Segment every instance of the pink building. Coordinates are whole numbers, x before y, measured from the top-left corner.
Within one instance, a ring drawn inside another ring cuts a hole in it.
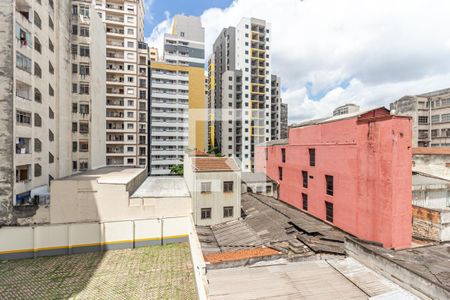
[[[411,118],[391,115],[389,111],[383,107],[366,112],[360,112],[307,122],[289,128],[289,139],[271,142],[266,145],[257,146],[255,157],[255,172],[266,172],[268,176],[279,184],[279,199],[284,201],[317,217],[329,222],[361,239],[382,243],[385,248],[406,248],[410,246],[412,230],[411,222],[412,218],[411,189],[412,181]]]

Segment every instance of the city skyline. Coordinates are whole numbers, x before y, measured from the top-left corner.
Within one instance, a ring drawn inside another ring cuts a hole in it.
[[[186,14],[191,14],[203,9],[199,15],[205,28],[205,53],[207,58],[212,50],[212,44],[222,29],[237,24],[242,17],[253,17],[267,20],[273,24],[273,72],[282,78],[283,99],[289,106],[289,123],[294,123],[302,120],[330,115],[333,109],[350,101],[364,107],[386,106],[405,95],[413,95],[446,88],[450,78],[450,64],[444,60],[450,53],[449,43],[450,37],[448,32],[434,29],[450,25],[444,12],[449,10],[449,2],[437,1],[430,8],[425,1],[400,1],[393,5],[387,1],[379,1],[366,4],[355,1],[348,2],[284,0],[278,1],[276,7],[270,1],[240,0],[231,1],[209,1],[207,7],[203,1],[192,1]],[[153,27],[153,31],[146,34],[146,41],[153,46],[162,46],[162,36],[171,26],[173,15],[180,13],[171,1],[151,1],[150,9],[166,12],[159,23],[154,18],[152,24],[146,19],[146,26]],[[426,17],[427,22],[416,21]]]

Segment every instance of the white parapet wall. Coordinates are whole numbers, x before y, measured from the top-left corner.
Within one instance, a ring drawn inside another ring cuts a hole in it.
[[[31,258],[43,256],[60,255],[140,247],[154,245],[160,245],[178,242],[187,242],[192,228],[190,219],[186,216],[136,220],[128,220],[112,222],[103,222],[59,224],[22,227],[0,227],[0,260],[9,259]]]

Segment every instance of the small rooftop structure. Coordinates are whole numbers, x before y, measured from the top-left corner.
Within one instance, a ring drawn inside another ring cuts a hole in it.
[[[127,184],[133,179],[140,174],[145,171],[145,168],[121,167],[103,167],[96,169],[90,170],[80,174],[77,174],[59,179],[56,180],[65,181],[69,180],[72,181],[95,180],[101,184]]]
[[[139,187],[131,196],[132,199],[137,197],[144,198],[169,198],[186,197],[190,197],[190,194],[183,177],[173,176],[149,176]]]
[[[357,105],[352,103],[348,103],[338,107],[333,111],[333,116],[346,114],[359,111],[360,107]]]
[[[273,182],[273,180],[268,177],[265,173],[261,172],[244,172],[241,174],[241,178],[244,183],[254,183],[269,182]]]
[[[229,157],[193,157],[192,162],[193,172],[211,172],[232,171],[239,171],[240,169],[234,159]]]

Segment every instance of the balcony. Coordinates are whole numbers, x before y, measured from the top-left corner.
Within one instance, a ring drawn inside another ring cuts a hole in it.
[[[107,22],[111,22],[124,23],[124,17],[113,16],[111,15],[106,15],[105,18]]]

